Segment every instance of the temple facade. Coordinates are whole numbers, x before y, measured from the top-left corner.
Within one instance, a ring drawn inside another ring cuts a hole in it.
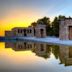
[[[72,40],[72,18],[64,18],[66,19],[62,19],[60,22],[60,27],[59,32],[60,30],[59,34],[59,38],[62,40]]]
[[[41,38],[42,37],[46,37],[47,36],[46,31],[46,25],[39,25],[41,24],[37,25],[34,27],[30,26],[26,28],[27,27],[16,27],[11,30],[12,31],[6,31],[5,33],[5,37],[37,37]]]
[[[46,31],[46,25],[37,25],[35,28],[35,36],[38,37],[46,37],[47,36]]]
[[[5,36],[10,37],[14,36],[13,35],[13,32],[11,31],[5,31]]]

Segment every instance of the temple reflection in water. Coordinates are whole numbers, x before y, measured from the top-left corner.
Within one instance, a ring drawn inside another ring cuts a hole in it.
[[[60,46],[59,50],[60,48],[59,52],[60,51],[59,57],[61,62],[61,64],[65,64],[65,66],[72,65],[72,47],[66,46]]]
[[[37,56],[45,58],[45,59],[50,58],[51,52],[55,57],[55,58],[60,60],[60,63],[58,64],[64,64],[66,66],[72,65],[72,47],[66,46],[60,46],[52,45],[54,46],[50,45],[49,45],[45,43],[39,43],[27,42],[23,42],[19,41],[17,42],[6,42],[5,44],[5,48],[11,48],[15,51],[28,51],[29,50],[36,54]]]
[[[50,48],[51,50],[50,45],[45,44],[47,43],[40,44],[42,43],[38,43],[26,42],[22,42],[18,41],[20,42],[15,42],[11,43],[13,42],[9,43],[11,42],[6,42],[5,44],[5,48],[11,48],[15,51],[24,51],[28,50],[26,51],[30,50],[35,53],[36,53],[36,55],[41,57],[48,58],[50,57],[50,52],[51,54],[50,50],[51,52]]]

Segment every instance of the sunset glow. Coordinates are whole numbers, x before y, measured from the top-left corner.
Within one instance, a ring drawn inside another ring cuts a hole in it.
[[[23,12],[20,11],[19,13],[19,10],[14,11],[16,10],[11,10],[13,11],[9,12],[9,14],[4,18],[0,20],[0,28],[1,26],[0,31],[0,35],[4,35],[4,31],[6,30],[10,30],[14,27],[28,27],[30,24],[38,19],[37,15],[39,14],[36,15],[36,13],[33,18],[32,14],[34,13],[30,12],[30,14],[26,12],[22,11]]]
[[[45,0],[47,1],[43,0],[0,0],[0,36],[4,36],[4,31],[6,30],[10,30],[14,27],[25,27],[29,26],[32,22],[36,21],[41,18],[45,16],[49,17],[51,21],[52,20],[53,20],[54,17],[59,15],[72,16],[72,10],[71,6],[72,8],[71,0],[70,1],[68,0],[58,0],[60,1],[52,0]]]

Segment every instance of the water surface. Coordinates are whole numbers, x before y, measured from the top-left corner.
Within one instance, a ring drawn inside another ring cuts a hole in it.
[[[44,43],[38,43],[18,41],[19,42],[1,42],[0,45],[0,72],[72,72],[72,47],[66,46],[62,46],[52,45]]]

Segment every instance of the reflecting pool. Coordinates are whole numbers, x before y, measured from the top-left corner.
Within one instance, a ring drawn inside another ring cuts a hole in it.
[[[0,72],[72,72],[72,47],[66,46],[64,46],[60,45],[62,46],[48,44],[46,43],[38,43],[30,42],[18,41],[16,42],[0,42]]]

